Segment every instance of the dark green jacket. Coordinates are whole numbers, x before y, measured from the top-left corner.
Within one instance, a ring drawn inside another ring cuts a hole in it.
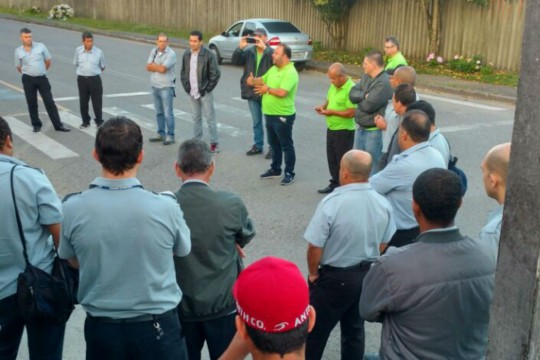
[[[235,311],[235,304],[232,294],[232,287],[240,271],[243,267],[243,263],[237,252],[236,243],[243,248],[255,235],[253,225],[246,208],[240,197],[233,193],[214,190],[202,182],[187,182],[176,192],[176,196],[184,215],[185,220],[191,232],[191,239],[192,245],[191,252],[187,257],[174,257],[177,281],[183,294],[180,309],[181,318],[186,321],[198,321],[214,319]]]

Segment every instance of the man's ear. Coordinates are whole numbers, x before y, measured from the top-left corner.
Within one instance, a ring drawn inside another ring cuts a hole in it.
[[[141,149],[141,150],[138,155],[137,158],[137,164],[141,164],[144,158],[144,149]]]
[[[177,161],[175,161],[174,164],[174,168],[176,175],[178,178],[182,178],[182,172]]]
[[[316,320],[316,314],[315,310],[313,306],[310,306],[310,309],[308,317],[308,322],[309,320],[308,327],[308,332],[311,332],[315,324]]]
[[[93,148],[92,151],[92,157],[98,162],[100,162],[99,157],[95,148]]]
[[[415,217],[417,220],[417,222],[419,218],[422,217],[422,213],[420,208],[417,202],[413,199],[412,204],[413,213]]]
[[[235,323],[237,331],[242,340],[246,341],[250,340],[248,333],[247,335],[246,325],[238,315],[237,315],[235,319]]]

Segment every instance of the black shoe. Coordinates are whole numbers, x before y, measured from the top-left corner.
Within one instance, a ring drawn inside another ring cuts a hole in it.
[[[333,192],[336,187],[332,185],[328,185],[326,188],[317,190],[318,193],[323,194],[328,194],[332,192]]]
[[[33,132],[38,133],[36,132],[40,132],[41,128],[41,126],[33,126]]]
[[[264,150],[257,148],[254,144],[251,149],[248,151],[246,153],[247,156],[257,155],[258,154],[262,154]]]
[[[85,129],[90,127],[90,123],[86,124],[84,123],[80,125],[79,128],[80,129]]]
[[[272,169],[269,169],[264,173],[260,175],[260,179],[267,179],[280,178],[281,176],[281,172],[277,172]]]
[[[101,121],[96,121],[96,127],[99,128],[102,124],[103,126],[104,121],[103,120]]]
[[[63,132],[70,132],[71,130],[67,128],[63,125],[62,125],[59,127],[55,128],[56,131]]]

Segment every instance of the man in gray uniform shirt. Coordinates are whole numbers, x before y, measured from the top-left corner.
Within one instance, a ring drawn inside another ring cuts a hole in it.
[[[310,290],[310,304],[314,307],[317,314],[315,325],[307,340],[306,353],[306,360],[318,360],[322,358],[326,343],[331,332],[339,321],[341,326],[341,360],[363,359],[365,341],[364,322],[360,315],[358,306],[364,277],[372,261],[380,256],[379,249],[381,243],[388,243],[395,231],[391,204],[381,195],[371,188],[368,180],[372,165],[371,154],[358,150],[351,150],[342,157],[340,169],[340,186],[321,201],[304,235],[309,244],[307,254],[309,272],[308,279]]]
[[[156,193],[145,190],[135,176],[144,156],[142,134],[139,126],[128,118],[118,117],[107,121],[98,129],[93,156],[102,166],[102,176],[95,179],[88,190],[67,197],[64,201],[64,213],[59,254],[62,258],[78,261],[80,265],[80,279],[78,299],[87,314],[85,325],[86,359],[102,360],[107,359],[168,359],[187,359],[185,343],[176,309],[183,295],[176,282],[173,255],[186,256],[191,250],[190,232],[185,223],[182,212],[172,193]]]
[[[462,187],[460,178],[449,170],[436,168],[428,170],[419,175],[413,186],[413,210],[421,231],[415,243],[401,248],[390,247],[387,253],[374,262],[364,280],[360,304],[360,312],[363,318],[369,321],[382,322],[380,359],[483,359],[486,352],[490,305],[492,299],[497,256],[490,243],[471,239],[462,235],[454,224],[454,218],[462,202]]]

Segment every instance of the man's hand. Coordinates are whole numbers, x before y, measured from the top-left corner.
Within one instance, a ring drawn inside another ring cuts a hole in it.
[[[254,85],[254,77],[252,72],[251,71],[249,75],[246,79],[246,84],[249,86],[253,87]]]
[[[244,250],[237,244],[236,245],[235,244],[236,248],[236,249],[240,257],[241,258],[245,258],[246,256],[246,254]]]
[[[268,91],[269,87],[266,84],[262,83],[263,84],[256,84],[254,88],[254,92],[257,94],[262,96],[264,94],[268,93]]]
[[[375,124],[377,128],[378,128],[381,130],[386,130],[387,128],[387,123],[385,119],[379,114],[375,116],[374,121]]]
[[[312,284],[319,278],[319,274],[318,273],[314,274],[310,274],[312,273],[308,274],[308,283]]]
[[[324,108],[322,105],[320,106],[315,107],[315,111],[320,114],[323,114]]]
[[[243,49],[248,46],[247,40],[248,36],[243,36],[243,38],[242,36],[240,40],[239,47],[241,49]]]

